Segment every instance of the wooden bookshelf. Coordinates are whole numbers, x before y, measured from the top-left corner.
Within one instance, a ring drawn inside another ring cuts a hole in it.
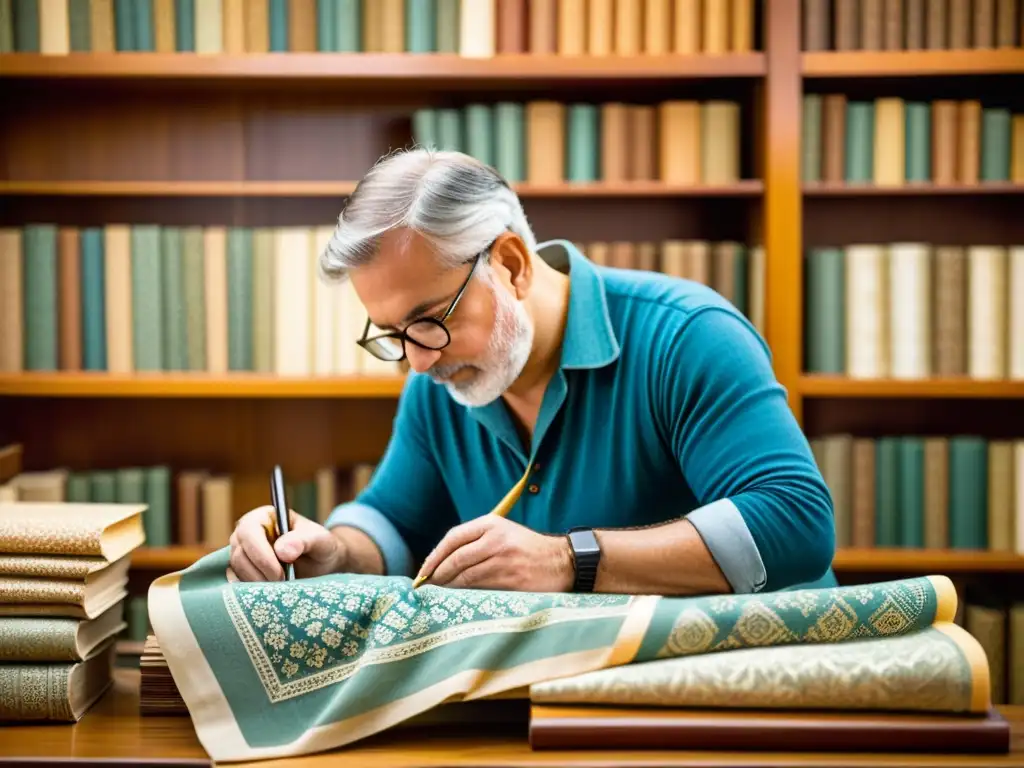
[[[1024,573],[1024,555],[980,550],[940,550],[892,548],[840,548],[836,553],[832,566],[838,573],[883,572],[910,574],[973,573]],[[141,548],[132,554],[132,567],[149,572],[165,572],[184,569],[213,550],[209,548],[177,546],[164,548]]]
[[[804,375],[800,377],[799,388],[802,397],[899,398],[996,398],[1017,399],[1024,398],[1024,380],[1000,380],[988,381],[965,378],[938,378],[923,380],[859,380],[840,376]]]
[[[343,197],[351,194],[357,183],[353,181],[124,181],[8,181],[0,182],[0,196],[68,196],[97,197],[118,196],[149,197],[266,197],[272,198]],[[570,183],[547,185],[522,183],[514,185],[517,194],[524,198],[621,197],[647,198],[656,197],[755,197],[764,191],[763,181],[754,179],[721,186],[694,185],[688,186],[658,182],[584,183]]]
[[[976,184],[954,184],[944,185],[928,183],[907,183],[902,185],[884,186],[869,184],[847,184],[809,183],[804,185],[803,192],[806,197],[876,197],[899,196],[951,196],[1004,195],[1024,195],[1024,184],[1011,182],[984,181]]]
[[[4,78],[83,81],[92,80],[116,81],[145,80],[147,84],[183,80],[199,85],[216,81],[278,81],[292,85],[303,81],[330,82],[332,87],[349,85],[453,87],[462,84],[494,86],[504,83],[518,87],[535,84],[605,82],[633,84],[644,81],[672,81],[696,78],[757,78],[766,75],[766,56],[760,52],[720,55],[570,56],[526,54],[503,54],[490,58],[469,58],[451,54],[324,53],[211,54],[143,53],[122,52],[103,54],[79,53],[57,56],[24,53],[0,54],[0,71]]]
[[[863,51],[836,51],[806,52],[802,54],[801,69],[804,78],[834,78],[954,76],[959,75],[1007,75],[1024,73],[1024,49],[1018,48],[967,50]]]
[[[306,378],[279,377],[239,372],[222,375],[212,375],[200,373],[140,373],[121,375],[102,372],[66,373],[38,373],[0,374],[0,396],[21,396],[75,398],[294,398],[393,398],[399,395],[406,380],[401,376],[366,376]]]

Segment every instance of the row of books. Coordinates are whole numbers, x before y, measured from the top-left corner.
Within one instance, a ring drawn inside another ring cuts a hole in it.
[[[47,223],[0,230],[0,280],[8,298],[0,307],[0,370],[96,370],[123,373],[138,371],[255,371],[283,376],[399,374],[399,365],[378,360],[356,344],[364,329],[366,315],[350,283],[327,285],[317,277],[317,261],[334,227],[247,228],[243,227],[175,227],[147,224],[76,228]]]
[[[1024,114],[1015,114],[1001,106],[985,106],[978,100],[954,100],[912,101],[894,97],[879,98],[873,101],[848,99],[844,94],[810,94],[803,96],[802,123],[802,174],[804,182],[861,183],[889,186],[928,182],[935,184],[970,184],[1011,181],[1024,184]]]
[[[266,473],[258,476],[195,468],[176,470],[165,464],[95,469],[63,467],[45,470],[22,471],[0,486],[0,503],[23,502],[94,504],[142,504],[146,507],[142,520],[147,545],[157,547],[176,545],[218,548],[227,544],[238,516],[268,501],[268,482]],[[286,490],[290,508],[308,518],[323,523],[338,504],[354,497],[368,483],[375,464],[358,464],[349,468],[323,467],[312,478],[290,477]]]
[[[965,628],[978,642],[985,654],[989,667],[992,704],[997,705],[1024,705],[1024,598],[1018,593],[1000,591],[983,584],[967,584],[954,622]]]
[[[1012,48],[1024,45],[1024,11],[1019,0],[884,0],[802,0],[803,48],[808,51],[897,50],[944,50]]]
[[[805,368],[808,372],[838,374],[860,379],[920,379],[932,376],[966,376],[977,380],[1024,379],[1024,246],[947,246],[917,242],[814,248],[805,255]]]
[[[128,599],[128,573],[132,552],[143,543],[142,505],[126,505],[0,502],[0,715],[0,721],[78,721],[112,685],[117,638],[127,627],[125,610]]]
[[[765,331],[765,263],[763,245],[748,246],[734,241],[668,240],[660,243],[623,241],[576,243],[578,249],[596,264],[618,268],[654,271],[708,285],[739,309],[763,335]]]
[[[1003,552],[1015,552],[1024,555],[1024,439],[989,440],[975,435],[886,435],[868,438],[842,432],[814,437],[809,441],[821,472],[833,496],[838,546],[975,549]]]
[[[653,105],[617,103],[564,103],[542,100],[524,103],[471,104],[461,108],[425,108],[413,113],[413,140],[417,145],[464,152],[494,167],[509,181],[548,184],[571,182],[657,180],[672,184],[731,184],[740,180],[740,104],[730,101],[668,101]]]
[[[474,57],[521,53],[600,56],[748,52],[754,47],[754,0],[5,0],[0,6],[13,12],[0,13],[0,51],[56,53],[125,51],[201,53],[324,52],[445,53]]]

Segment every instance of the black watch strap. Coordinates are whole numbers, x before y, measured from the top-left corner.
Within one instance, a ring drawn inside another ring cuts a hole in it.
[[[573,553],[575,564],[575,578],[573,592],[593,592],[601,554],[600,545],[592,529],[585,528],[583,529],[572,529],[567,533]]]

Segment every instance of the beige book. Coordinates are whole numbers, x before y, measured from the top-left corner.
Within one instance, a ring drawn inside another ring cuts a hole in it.
[[[153,7],[155,50],[160,53],[176,53],[176,23],[175,0],[154,0]]]
[[[204,287],[206,330],[206,357],[207,371],[211,373],[222,374],[228,371],[228,325],[227,286],[227,228],[223,226],[211,226],[203,229],[204,269],[205,283]]]
[[[601,104],[601,181],[616,183],[628,180],[628,155],[629,151],[628,140],[628,113],[626,104],[614,102]]]
[[[957,181],[962,184],[975,184],[979,182],[980,156],[981,102],[976,100],[966,100],[959,103],[957,122]]]
[[[1024,244],[1008,248],[1008,285],[1007,304],[1008,308],[1007,339],[1008,352],[1007,371],[1009,378],[1017,380],[1024,380]]]
[[[103,568],[91,572],[83,579],[64,579],[0,576],[0,608],[4,614],[17,615],[23,608],[28,613],[44,612],[50,615],[72,615],[90,619],[98,616],[123,598],[126,592],[130,556],[125,556]],[[45,611],[39,609],[45,605]]]
[[[529,0],[527,12],[529,27],[529,52],[537,54],[553,54],[557,52],[557,0]]]
[[[967,372],[971,378],[986,380],[1005,378],[1007,370],[1006,341],[1007,319],[1007,250],[1000,246],[970,246],[967,250],[968,277],[967,328],[968,363]]]
[[[905,136],[904,101],[899,98],[880,98],[875,101],[874,153],[873,181],[877,186],[901,186],[905,180]]]
[[[730,0],[703,0],[702,17],[702,51],[706,54],[718,55],[728,53],[729,47],[729,10]]]
[[[274,367],[273,345],[274,327],[274,281],[275,259],[274,250],[275,242],[273,229],[265,227],[254,228],[253,237],[253,310],[254,371],[262,373],[271,373]]]
[[[117,602],[94,619],[80,619],[65,617],[36,616],[32,617],[15,617],[11,616],[0,618],[0,662],[37,663],[71,662],[85,660],[102,644],[128,627],[124,619],[124,602]]]
[[[113,0],[90,0],[90,48],[92,53],[112,53],[116,51]]]
[[[195,51],[199,54],[217,54],[223,52],[223,8],[221,0],[194,0],[195,38]]]
[[[18,501],[18,494],[17,489],[13,481],[1,484],[0,485],[0,503]]]
[[[694,240],[687,243],[687,278],[710,287],[712,275],[710,242]]]
[[[1010,678],[1009,682],[1008,703],[1019,706],[1024,705],[1024,601],[1018,601],[1011,605],[1008,612],[1009,630]]]
[[[245,11],[244,6],[246,0],[222,0],[222,9],[223,53],[237,55],[245,53],[246,47]]]
[[[244,5],[245,43],[246,51],[250,53],[266,53],[269,49],[269,0],[245,0]]]
[[[402,53],[405,49],[405,0],[378,0],[383,4],[382,17],[383,24],[381,36],[382,52],[387,53]],[[316,23],[314,19],[314,29]]]
[[[527,181],[531,184],[560,184],[564,178],[564,166],[565,104],[555,101],[541,100],[526,103],[527,162]]]
[[[949,547],[948,527],[949,440],[944,437],[929,437],[924,440],[925,483],[924,488],[924,548],[935,549],[945,549]]]
[[[694,55],[701,52],[701,39],[702,31],[701,10],[702,0],[674,0],[673,15],[673,53],[687,55]]]
[[[660,180],[666,184],[687,185],[701,184],[702,157],[701,136],[701,104],[695,101],[665,101],[658,105],[658,164]]]
[[[636,56],[643,52],[643,0],[616,0],[614,21],[615,53],[620,56]]]
[[[1024,555],[1024,439],[1014,440],[1014,468],[1015,486],[1014,490],[1015,550],[1018,554]]]
[[[232,479],[227,476],[208,477],[202,484],[201,489],[203,544],[209,547],[219,548],[227,545],[235,524],[233,506]]]
[[[382,0],[362,0],[361,7],[363,51],[367,53],[383,53],[384,19],[383,13],[384,7]]]
[[[309,254],[311,233],[305,227],[284,227],[275,230],[275,245],[274,250],[276,279],[274,285],[274,305],[277,309],[274,318],[274,372],[280,376],[308,376],[312,369],[310,354],[312,332],[309,315],[301,311],[282,312],[285,307],[301,308],[310,306],[310,289],[311,283]]]
[[[69,13],[67,0],[38,0],[39,28],[39,50],[41,54],[58,55],[67,55],[70,51],[70,36]]]
[[[20,502],[0,504],[0,552],[14,554],[100,557],[111,563],[118,560],[141,545],[145,537],[141,515],[147,507],[143,504],[63,503]]]
[[[107,355],[107,368],[110,373],[124,374],[134,372],[133,342],[131,264],[131,241],[130,226],[121,224],[109,224],[105,227],[104,250],[105,267],[104,284],[106,317]]]
[[[334,355],[336,346],[334,336],[336,329],[334,322],[335,306],[338,289],[336,285],[329,284],[319,277],[319,263],[320,255],[325,249],[334,231],[334,226],[314,227],[310,238],[309,267],[311,304],[310,309],[311,347],[312,373],[318,376],[329,376],[335,373]]]
[[[335,467],[324,467],[317,470],[315,478],[317,493],[317,505],[316,518],[321,524],[325,523],[338,503],[337,496],[337,485]]]
[[[665,55],[672,52],[671,0],[645,0],[642,14],[643,42],[643,53],[650,55]]]
[[[987,512],[988,534],[988,547],[991,551],[1012,552],[1016,549],[1014,504],[1015,500],[1014,455],[1014,446],[1011,440],[991,440],[988,444],[988,480],[987,484],[988,506]]]
[[[28,502],[61,502],[65,501],[68,471],[64,469],[55,469],[30,472],[21,472],[12,481],[17,493],[17,500]]]
[[[701,168],[701,183],[708,185],[727,185],[737,182],[739,178],[740,132],[740,108],[738,103],[726,101],[708,101],[701,106],[701,122],[702,132],[700,140]]]
[[[924,243],[892,243],[889,248],[888,258],[889,286],[888,293],[889,310],[890,376],[901,379],[922,379],[930,375],[932,350],[931,335],[931,247]]]
[[[753,49],[754,0],[732,0],[729,10],[730,20],[729,26],[730,32],[730,50],[734,53],[744,53],[749,52]]]
[[[854,244],[846,247],[846,273],[845,277],[847,317],[846,332],[846,376],[857,379],[872,379],[888,377],[888,324],[886,320],[887,290],[885,249],[882,245],[866,244]]]
[[[346,280],[340,284],[332,286],[333,296],[334,355],[333,360],[334,373],[340,375],[355,375],[361,372],[360,364],[364,356],[368,358],[373,357],[355,343],[362,337],[366,316],[362,306],[350,281]]]
[[[664,274],[679,278],[684,278],[686,271],[686,245],[684,241],[676,240],[667,240],[662,243],[661,252],[661,270]]]
[[[606,242],[592,242],[587,247],[587,257],[594,263],[598,265],[605,266],[609,265],[610,261],[610,245]]]
[[[615,0],[587,0],[587,54],[594,56],[610,56],[614,51],[614,8]]]
[[[558,14],[557,32],[558,38],[558,54],[564,56],[580,56],[586,54],[587,40],[587,0],[560,0],[557,10]]]
[[[22,242],[21,229],[12,227],[0,228],[0,372],[17,372],[23,368],[23,323],[24,311],[22,285],[23,281]]]
[[[288,47],[290,52],[315,52],[317,48],[317,36],[316,29],[317,17],[316,0],[289,0],[288,7]],[[375,0],[375,4],[383,6],[386,0]]]
[[[112,638],[94,650],[86,660],[73,663],[43,664],[12,663],[0,665],[0,721],[48,721],[77,722],[111,685],[113,680],[112,671],[116,656],[116,644]]]
[[[495,55],[495,0],[462,0],[459,16],[460,31],[459,44],[459,52],[461,56],[473,58],[489,58]]]

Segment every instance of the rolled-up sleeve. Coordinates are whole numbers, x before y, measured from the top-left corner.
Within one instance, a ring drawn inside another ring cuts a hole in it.
[[[687,482],[701,505],[687,515],[735,592],[774,591],[818,580],[828,571],[834,554],[835,534],[832,499],[806,439],[788,405],[784,388],[776,380],[766,345],[744,319],[721,307],[700,308],[685,320],[677,333],[662,340],[655,396],[663,427]]]
[[[414,575],[424,557],[454,522],[454,510],[449,493],[425,440],[425,410],[421,405],[429,382],[413,375],[400,396],[391,436],[386,449],[368,484],[353,501],[341,504],[333,510],[325,525],[329,528],[343,525],[361,530],[373,540],[381,553],[387,575]]]

